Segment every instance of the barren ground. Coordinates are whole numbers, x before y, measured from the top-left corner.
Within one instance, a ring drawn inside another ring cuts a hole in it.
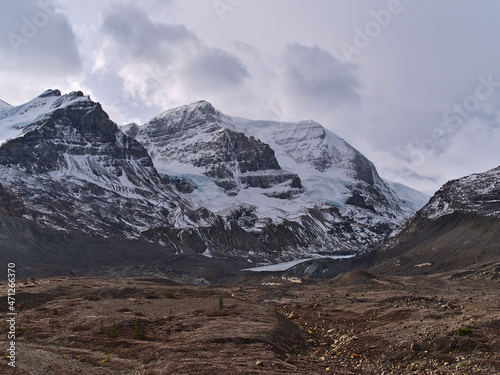
[[[17,321],[16,370],[9,369],[5,355],[0,362],[2,374],[254,374],[500,374],[500,313],[499,274],[497,269],[486,276],[479,274],[444,274],[422,277],[378,277],[362,271],[353,271],[328,281],[314,282],[268,274],[251,275],[237,286],[184,286],[160,279],[120,278],[57,278],[18,280],[16,293]],[[1,327],[7,334],[7,286],[4,281],[0,286]],[[2,334],[3,352],[7,349],[6,334]],[[140,337],[135,326],[144,328],[145,337]],[[114,323],[117,337],[109,337]]]

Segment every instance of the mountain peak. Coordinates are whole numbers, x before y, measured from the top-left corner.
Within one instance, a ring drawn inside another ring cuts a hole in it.
[[[232,119],[214,108],[212,104],[205,100],[201,100],[187,105],[185,105],[168,110],[158,115],[145,125],[156,128],[170,127],[175,124],[174,128],[172,128],[172,131],[176,132],[203,127],[203,128],[222,127]]]
[[[214,119],[219,118],[221,118],[222,114],[222,113],[215,109],[215,107],[209,102],[205,100],[199,100],[201,101],[194,102],[186,106],[185,105],[185,110],[189,112],[196,112]],[[180,107],[178,108],[182,108],[184,107]]]
[[[216,114],[216,113],[220,115],[221,113],[215,109],[215,107],[209,102],[205,100],[201,100],[189,104],[180,106],[176,108],[174,108],[166,112],[172,111],[195,112],[199,112],[205,114]]]
[[[53,96],[57,97],[61,96],[61,94],[60,90],[54,89],[48,89],[38,96],[40,98],[52,97]]]
[[[80,107],[93,107],[99,105],[91,101],[89,96],[85,96],[81,91],[74,91],[64,95],[57,89],[48,89],[38,96],[26,103],[16,106],[11,106],[1,101],[0,102],[0,145],[7,140],[19,137],[23,134],[36,123],[51,115],[51,113],[59,109],[74,105]]]
[[[188,106],[205,107],[213,107],[213,105],[209,102],[205,100],[200,100],[195,102],[194,102],[188,105]]]

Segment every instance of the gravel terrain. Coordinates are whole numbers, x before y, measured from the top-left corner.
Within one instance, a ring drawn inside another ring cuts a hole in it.
[[[18,280],[16,292],[17,323],[16,332],[16,369],[9,369],[6,354],[0,362],[1,374],[317,374],[500,374],[500,318],[499,271],[492,267],[487,273],[451,273],[428,276],[386,277],[355,270],[330,280],[318,282],[274,274],[247,275],[231,285],[185,286],[163,279],[119,278],[53,278]],[[4,281],[0,286],[0,306],[3,317],[7,314],[6,285]],[[8,327],[5,317],[1,328],[7,333]],[[7,349],[6,334],[1,344]]]

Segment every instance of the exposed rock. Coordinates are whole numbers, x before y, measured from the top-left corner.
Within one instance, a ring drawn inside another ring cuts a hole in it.
[[[230,195],[236,195],[242,187],[258,187],[266,189],[290,180],[290,188],[300,188],[300,179],[296,174],[282,171],[272,149],[266,144],[235,130],[222,125],[228,118],[214,109],[210,103],[202,101],[193,104],[168,111],[154,118],[144,126],[138,127],[134,124],[124,127],[124,131],[138,140],[148,149],[152,158],[159,169],[174,162],[190,164],[194,167],[202,168],[204,174],[212,179]]]
[[[413,351],[417,351],[417,352],[422,350],[421,345],[419,343],[413,342],[410,347],[411,350]]]

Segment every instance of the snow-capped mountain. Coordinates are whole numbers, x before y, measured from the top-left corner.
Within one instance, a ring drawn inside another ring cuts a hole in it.
[[[369,249],[413,211],[411,205],[401,199],[379,176],[373,164],[345,141],[313,121],[290,123],[248,120],[230,117],[218,111],[208,102],[201,101],[164,112],[142,126],[133,124],[122,127],[124,132],[138,140],[148,151],[158,171],[191,181],[196,188],[188,197],[196,207],[205,208],[254,235],[268,247],[292,254],[298,250],[311,252],[348,250],[357,251]]]
[[[57,90],[49,90],[24,105],[14,106],[0,102],[0,215],[28,219],[42,226],[66,232],[81,233],[111,241],[128,239],[163,248],[169,253],[202,254],[208,257],[243,259],[258,262],[286,260],[314,252],[363,251],[372,248],[411,212],[410,205],[399,198],[394,190],[380,178],[372,163],[344,141],[315,122],[283,123],[245,120],[224,115],[204,101],[170,110],[157,116],[143,126],[133,124],[120,128],[111,121],[100,105],[78,91],[63,95]]]
[[[1,113],[0,133],[5,140],[0,148],[0,183],[2,191],[11,198],[4,202],[4,208],[14,216],[24,217],[53,228],[78,231],[98,236],[136,238],[153,226],[172,225],[178,212],[182,207],[182,200],[156,171],[146,151],[138,142],[119,131],[117,125],[110,120],[99,104],[93,102],[79,91],[62,96],[58,90],[49,90],[24,105],[8,108]]]
[[[8,139],[15,138],[23,134],[26,128],[39,117],[44,115],[51,110],[50,108],[61,94],[58,90],[48,90],[26,104],[18,106],[12,106],[0,99],[0,145]],[[53,94],[58,93],[58,95]]]
[[[420,215],[425,218],[434,219],[457,212],[466,214],[469,213],[480,215],[500,218],[500,166],[486,172],[474,174],[455,180],[451,180],[438,190],[426,206],[420,210]]]
[[[274,155],[274,151],[268,145],[237,131],[230,123],[231,119],[217,111],[207,102],[201,101],[188,106],[174,109],[166,112],[154,118],[144,126],[140,127],[134,124],[123,128],[124,132],[134,137],[148,149],[158,171],[169,174],[176,173],[176,169],[181,168],[181,173],[190,168],[210,178],[229,195],[236,195],[244,188],[253,187],[268,188],[275,185],[280,185],[298,189],[300,185],[300,178],[296,175],[282,170]]]

